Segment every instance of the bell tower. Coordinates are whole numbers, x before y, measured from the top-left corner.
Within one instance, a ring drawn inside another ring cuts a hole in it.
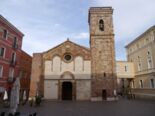
[[[115,61],[115,56],[114,39],[113,20],[112,16],[113,14],[113,9],[110,7],[91,7],[89,10],[89,22],[90,38],[91,58],[91,69],[92,73],[91,75],[92,81],[91,88],[92,86],[91,92],[92,100],[103,100],[112,99],[114,96],[114,92],[116,89],[116,80]]]

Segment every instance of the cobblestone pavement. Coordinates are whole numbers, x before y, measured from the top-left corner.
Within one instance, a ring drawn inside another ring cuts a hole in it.
[[[110,102],[105,101],[103,102],[98,102],[74,101],[46,101],[42,102],[41,106],[37,107],[30,107],[29,105],[21,106],[20,106],[18,110],[21,112],[23,116],[28,116],[28,114],[35,112],[39,113],[38,114],[37,116],[155,116],[155,101],[141,100],[118,100],[120,101]],[[1,112],[3,110],[1,109],[0,109]]]

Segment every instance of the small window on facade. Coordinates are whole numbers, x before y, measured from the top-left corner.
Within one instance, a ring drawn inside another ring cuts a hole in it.
[[[148,69],[152,68],[152,60],[150,52],[148,50],[147,56],[148,68]]]
[[[150,52],[148,50],[148,55],[150,55]]]
[[[0,65],[0,78],[4,77],[3,76],[3,67],[4,66]]]
[[[5,28],[3,31],[3,38],[6,39],[7,37],[8,32],[7,31]]]
[[[13,78],[14,76],[14,68],[10,68],[9,71],[9,78]]]
[[[149,40],[147,37],[145,40],[145,44],[146,44],[150,41]]]
[[[140,80],[140,88],[143,88],[143,82],[144,81]]]
[[[151,88],[155,88],[154,81],[154,79],[150,79],[151,84]]]
[[[12,57],[11,62],[14,63],[15,63],[16,59],[16,54],[14,53],[12,53]]]
[[[102,31],[104,31],[104,21],[101,19],[99,22],[99,29]]]
[[[17,47],[17,38],[15,37],[14,36],[13,47]]]
[[[132,52],[132,49],[129,50]]]
[[[20,79],[23,78],[23,71],[20,71],[19,76]]]
[[[125,72],[129,71],[128,70],[128,66],[126,64],[125,68]]]
[[[130,58],[130,62],[133,62],[132,58],[131,60]]]
[[[139,56],[138,57],[138,71],[141,71],[142,66],[141,65],[141,60]]]
[[[135,85],[133,80],[132,83],[132,88],[135,88]]]
[[[104,77],[106,77],[106,73],[104,73]]]
[[[5,50],[2,46],[0,49],[0,57],[4,57],[4,50]]]

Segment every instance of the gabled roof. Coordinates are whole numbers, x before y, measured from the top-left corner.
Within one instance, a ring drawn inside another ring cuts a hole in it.
[[[90,48],[88,48],[84,46],[77,44],[73,42],[68,39],[67,40],[56,46],[44,52],[45,53],[47,53],[52,50],[57,48],[66,43],[69,43],[74,44],[74,45],[84,49],[88,51],[90,51]]]

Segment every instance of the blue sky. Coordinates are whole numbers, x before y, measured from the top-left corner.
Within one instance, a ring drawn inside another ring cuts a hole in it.
[[[42,52],[47,50],[63,42],[68,38],[72,41],[83,45],[89,47],[88,12],[89,7],[94,6],[112,6],[114,10],[114,20],[115,36],[116,58],[118,60],[126,60],[126,54],[124,46],[130,42],[147,29],[155,24],[155,0],[96,0],[1,0],[0,7],[0,14],[2,15],[25,34],[23,42],[23,50],[24,50],[31,55],[35,52]]]

